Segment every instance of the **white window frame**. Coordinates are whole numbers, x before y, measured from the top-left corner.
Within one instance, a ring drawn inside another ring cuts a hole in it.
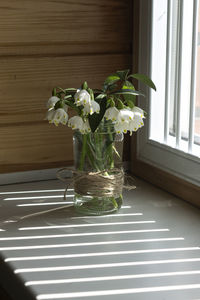
[[[200,187],[200,159],[190,154],[177,149],[175,149],[163,143],[160,143],[150,139],[149,134],[150,123],[149,121],[150,115],[151,95],[150,90],[141,84],[139,84],[139,90],[142,90],[145,95],[146,95],[146,99],[139,99],[139,106],[143,108],[148,114],[145,126],[141,129],[137,136],[137,159],[144,162],[149,164],[194,184]],[[151,50],[152,28],[151,20],[152,16],[152,0],[140,0],[140,14],[139,35],[140,39],[139,44],[139,61],[138,72],[144,74],[151,76]]]

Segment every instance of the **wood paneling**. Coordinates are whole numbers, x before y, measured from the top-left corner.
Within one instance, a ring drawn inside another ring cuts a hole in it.
[[[62,165],[58,162],[62,162],[63,166],[67,165],[73,161],[72,144],[72,130],[65,126],[56,127],[45,122],[40,123],[21,124],[17,124],[13,126],[1,127],[1,138],[4,142],[0,144],[0,169],[1,173],[8,171],[12,171],[13,166],[19,170],[27,170],[31,168],[34,169],[40,169],[41,165],[43,167],[50,165],[54,167]]]
[[[124,1],[118,0],[76,0],[78,1],[69,0],[2,0],[0,5],[1,15],[0,21],[1,35],[1,44],[22,43],[55,42],[90,42],[94,43],[99,41],[111,43],[120,39],[122,43],[130,41],[131,26],[130,25],[131,11],[130,7],[132,1],[128,0]]]
[[[54,167],[72,163],[72,133],[70,129],[62,125],[57,128],[43,121],[46,113],[46,101],[50,97],[53,86],[71,87],[79,87],[83,81],[87,80],[90,87],[100,87],[105,77],[117,69],[131,68],[132,36],[132,1],[110,0],[81,0],[77,1],[65,0],[60,1],[48,0],[41,1],[37,0],[3,0],[0,5],[1,15],[0,24],[1,28],[0,37],[0,162],[0,173]]]
[[[117,55],[108,55],[78,56],[78,60],[76,56],[59,57],[25,58],[0,59],[0,83],[1,81],[0,90],[1,99],[0,104],[0,124],[5,125],[9,125],[13,123],[40,121],[44,119],[46,111],[46,103],[51,94],[51,91],[54,86],[71,87],[79,88],[85,78],[87,80],[89,85],[92,87],[100,88],[105,76],[110,74],[116,68],[120,69],[124,67],[128,67],[130,63],[130,55],[125,56],[121,54]]]
[[[120,39],[117,41],[111,41],[108,43],[103,42],[95,41],[95,43],[89,42],[81,42],[67,43],[57,42],[55,43],[49,42],[49,44],[42,43],[24,44],[23,43],[19,44],[10,44],[2,45],[0,42],[0,57],[21,56],[25,57],[26,56],[33,56],[37,57],[50,56],[64,56],[68,55],[73,56],[77,56],[87,54],[85,55],[102,54],[116,54],[121,53],[126,54],[124,53],[130,54],[131,50],[131,41],[128,40],[122,43]]]

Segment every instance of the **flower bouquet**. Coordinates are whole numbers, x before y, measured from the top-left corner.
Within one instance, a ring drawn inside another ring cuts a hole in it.
[[[136,105],[136,97],[143,94],[135,90],[132,79],[139,80],[151,88],[156,89],[154,84],[151,79],[144,75],[138,74],[129,74],[129,70],[122,70],[110,75],[105,79],[102,89],[91,89],[85,80],[80,89],[72,88],[65,88],[57,87],[53,89],[52,96],[48,101],[47,105],[48,109],[47,116],[47,120],[57,126],[60,124],[67,125],[73,129],[75,171],[73,173],[73,179],[75,195],[74,200],[75,207],[80,213],[98,215],[115,212],[121,207],[122,201],[122,191],[124,183],[124,175],[122,166],[120,162],[121,157],[115,145],[123,140],[123,134],[129,132],[131,135],[144,125],[144,120],[146,113]],[[68,114],[73,114],[70,118]]]

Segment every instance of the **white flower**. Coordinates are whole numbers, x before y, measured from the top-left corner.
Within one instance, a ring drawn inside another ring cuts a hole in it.
[[[91,128],[90,127],[89,122],[87,119],[83,124],[83,126],[80,130],[80,132],[84,134],[87,133],[91,132]]]
[[[89,122],[87,119],[85,123],[82,118],[79,116],[73,116],[75,117],[71,117],[68,122],[68,126],[72,128],[72,129],[76,129],[80,130],[80,132],[84,134],[85,133],[91,132],[90,125],[89,127]]]
[[[144,117],[144,111],[140,108],[136,106],[135,105],[133,109],[130,110],[135,113],[139,113],[143,119]]]
[[[57,101],[58,102],[60,100],[57,96],[53,96],[51,97],[50,97],[47,103],[47,108],[49,109],[54,108],[54,107]]]
[[[117,119],[119,123],[127,121],[133,120],[134,116],[134,112],[128,109],[124,109],[126,108],[120,110],[118,115],[117,118]]]
[[[143,118],[145,118],[144,115],[144,111],[140,108],[136,106],[133,106],[135,107],[131,110],[134,114],[134,116],[133,120],[130,121],[129,126],[130,124],[129,128],[130,132],[135,131],[136,131],[141,127],[144,125]]]
[[[87,113],[91,115],[95,112],[98,113],[99,113],[100,109],[100,107],[98,103],[96,101],[92,100],[91,99],[91,103],[88,103],[84,106],[83,111],[84,115],[88,114]]]
[[[75,104],[78,106],[82,105],[84,106],[89,103],[91,102],[91,98],[89,93],[85,90],[77,90],[77,91],[74,96],[75,100]]]
[[[46,118],[49,122],[50,124],[52,119],[53,119],[53,114],[54,116],[55,110],[53,109],[49,109],[46,115]]]
[[[133,120],[129,122],[129,128],[130,132],[135,131],[136,131],[141,127],[144,125],[143,119],[144,115],[143,117],[142,114],[138,112],[135,112],[134,114],[134,118]]]
[[[109,120],[115,121],[117,119],[119,112],[119,110],[115,107],[111,107],[107,109],[105,113],[105,117],[108,121]]]
[[[74,116],[70,118],[68,122],[68,126],[72,128],[73,129],[79,129],[79,130],[83,128],[83,123],[84,125],[83,119],[79,116]]]
[[[91,106],[93,110],[93,112],[98,113],[100,112],[100,107],[99,103],[94,100],[91,101]]]
[[[49,123],[54,123],[57,127],[59,123],[63,123],[61,124],[66,125],[68,119],[68,115],[65,111],[64,109],[60,108],[56,110],[52,109],[48,111],[47,118],[49,121]]]
[[[116,133],[127,133],[127,132],[129,129],[129,122],[127,121],[123,121],[125,122],[117,122],[114,126]]]

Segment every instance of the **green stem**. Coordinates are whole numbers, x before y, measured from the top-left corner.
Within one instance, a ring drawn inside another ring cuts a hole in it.
[[[110,163],[110,167],[111,169],[114,168],[114,164],[113,151],[113,141],[114,143],[113,139],[113,135],[110,130],[110,127],[108,127],[109,138],[110,140],[110,145],[108,147],[108,152]]]
[[[87,144],[87,153],[88,159],[90,163],[90,164],[94,170],[98,171],[100,170],[97,164],[96,165],[96,161],[92,153],[91,148],[90,150],[91,145]],[[89,144],[89,141],[88,142]]]
[[[100,171],[101,170],[105,169],[103,167],[102,152],[103,151],[102,146],[102,134],[96,133],[95,136],[95,146],[96,162],[98,163]]]
[[[82,150],[80,160],[79,170],[82,171],[83,171],[84,164],[85,160],[87,145],[87,134],[83,134],[82,142],[83,142],[82,146]]]
[[[113,204],[114,208],[118,208],[118,204],[115,198],[116,197],[111,197],[111,201]]]

